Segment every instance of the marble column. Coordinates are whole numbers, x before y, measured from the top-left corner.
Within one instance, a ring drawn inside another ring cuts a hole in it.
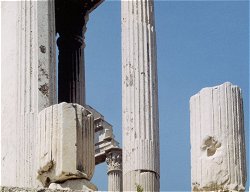
[[[117,192],[121,192],[122,190],[122,150],[119,148],[112,148],[108,153],[106,159],[106,160],[108,167],[108,173],[107,171],[108,177],[108,191]]]
[[[159,191],[160,186],[159,181],[160,175],[159,166],[159,131],[158,108],[158,95],[157,72],[156,49],[155,23],[154,20],[154,1],[150,0],[130,0],[132,1],[121,1],[122,11],[122,96],[122,110],[123,144],[123,190],[128,191],[135,191],[138,187],[146,191]]]
[[[227,82],[221,85],[202,89],[199,93],[191,97],[190,102],[191,151],[191,173],[192,191],[245,191],[246,175],[246,157],[244,135],[243,103],[241,90],[239,87]]]
[[[35,157],[36,151],[34,146],[37,129],[37,114],[43,109],[57,102],[56,93],[56,83],[55,40],[55,29],[54,0],[46,0],[42,1],[5,1],[1,3],[2,17],[2,51],[2,91],[2,113],[1,132],[2,160],[1,165],[2,173],[1,182],[2,186],[8,186],[31,187],[37,186],[34,167],[35,167]]]
[[[86,25],[90,12],[98,6],[103,0],[88,0],[84,1],[78,0],[73,1],[61,0],[55,0],[55,5],[56,27],[56,31],[59,35],[57,42],[58,47],[59,51],[58,62],[58,103],[62,102],[75,103],[85,106],[85,75],[84,52],[83,50],[85,46],[84,41],[84,34],[86,30]]]
[[[56,0],[56,30],[59,34],[59,39],[58,37],[57,43],[59,51],[58,62],[58,102],[77,103],[81,105],[85,105],[85,88],[84,65],[83,59],[84,37],[84,32],[83,32],[85,25],[85,18],[87,10],[82,8],[82,2],[78,1],[71,2],[69,1],[62,1]]]

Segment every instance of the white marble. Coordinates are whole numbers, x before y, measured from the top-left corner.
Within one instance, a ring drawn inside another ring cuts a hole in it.
[[[16,132],[18,131],[18,127],[19,123],[15,120],[19,117],[18,116],[17,96],[18,92],[17,86],[18,76],[16,75],[18,72],[17,64],[16,60],[18,59],[16,50],[17,48],[18,39],[16,33],[16,25],[18,16],[17,14],[18,6],[18,2],[9,2],[5,1],[1,3],[1,31],[2,35],[1,42],[1,93],[1,173],[6,173],[1,175],[1,184],[7,186],[16,185],[17,182],[16,177],[16,160],[18,155],[17,152],[18,142],[16,136]]]
[[[35,145],[37,146],[36,150],[38,154],[37,158],[37,177],[44,187],[48,187],[49,183],[56,183],[63,182],[70,179],[74,179],[78,178],[90,180],[93,175],[95,166],[94,147],[94,126],[93,124],[94,120],[93,115],[83,107],[77,104],[65,103],[61,103],[49,107],[41,111],[38,118],[38,131]]]
[[[49,187],[49,189],[56,190],[54,189],[61,190],[76,191],[85,191],[87,192],[98,191],[98,188],[92,183],[86,179],[76,179],[72,180],[68,180],[62,183],[51,183]]]
[[[105,120],[103,115],[99,112],[90,106],[86,105],[85,107],[93,114],[94,118],[95,139],[95,165],[105,162],[106,155],[106,151],[107,151],[112,148],[119,148],[119,144],[115,139],[115,137],[113,133],[113,126]]]
[[[54,1],[45,0],[43,1],[4,1],[1,3],[2,7],[2,42],[2,75],[1,82],[2,90],[2,117],[1,130],[2,136],[1,140],[2,148],[2,185],[9,186],[32,187],[36,185],[34,165],[34,156],[35,152],[34,148],[34,140],[37,127],[37,116],[39,111],[46,107],[56,102],[55,81],[55,44],[54,37],[55,33],[54,26]]]
[[[191,97],[190,101],[190,105],[191,151],[191,174],[192,190],[197,190],[201,191],[206,190],[220,190],[241,191],[245,191],[246,173],[246,165],[244,133],[244,120],[242,94],[240,88],[227,82],[221,85],[202,89],[199,93]]]
[[[158,93],[157,72],[156,49],[155,23],[154,20],[154,1],[150,0],[130,0],[132,1],[121,1],[122,15],[121,14],[122,27],[122,117],[123,139],[123,190],[128,191],[132,191],[136,190],[136,185],[140,185],[144,191],[159,191],[160,186],[159,181],[160,174],[159,145],[159,131],[158,108]]]
[[[123,185],[122,174],[122,150],[119,148],[113,148],[106,152],[107,156],[106,158],[106,162],[108,166],[108,172],[107,170],[108,178],[108,191],[119,192],[123,191],[122,189]]]

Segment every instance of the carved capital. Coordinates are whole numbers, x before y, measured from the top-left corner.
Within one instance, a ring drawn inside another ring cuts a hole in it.
[[[106,162],[108,166],[108,173],[112,171],[122,171],[122,152],[119,148],[118,150],[112,150],[108,153],[106,158]]]

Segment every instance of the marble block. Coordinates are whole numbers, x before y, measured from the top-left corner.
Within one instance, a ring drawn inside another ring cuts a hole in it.
[[[94,137],[93,114],[83,107],[77,104],[67,103],[63,102],[49,107],[41,111],[38,118],[38,128],[36,144],[38,154],[37,161],[37,179],[46,187],[48,187],[50,183],[56,183],[63,182],[70,179],[85,179],[90,180],[93,175],[95,166],[94,147]]]

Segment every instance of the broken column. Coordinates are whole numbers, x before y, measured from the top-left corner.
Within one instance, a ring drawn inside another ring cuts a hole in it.
[[[154,1],[150,0],[142,0],[136,1],[121,1],[122,11],[122,101],[123,141],[123,191],[135,191],[138,187],[146,191],[159,191],[160,186],[159,181],[160,174],[159,169],[159,133],[158,110],[158,101],[156,49],[155,24],[154,19]]]
[[[241,91],[239,87],[227,82],[221,85],[203,89],[198,93],[190,98],[190,104],[191,150],[191,171],[192,191],[207,191],[228,190],[243,191],[245,190],[246,176],[246,165],[244,133],[243,103]]]
[[[40,112],[38,118],[38,133],[35,144],[37,153],[38,153],[36,166],[37,174],[37,178],[41,183],[43,187],[58,188],[63,188],[67,187],[73,190],[82,190],[86,188],[89,190],[96,190],[95,186],[89,182],[93,176],[95,165],[94,138],[94,127],[93,123],[94,121],[93,114],[83,107],[77,104],[67,103],[63,103],[65,102],[48,107]]]
[[[108,173],[107,171],[108,177],[108,191],[117,192],[121,192],[122,190],[122,154],[122,150],[119,148],[113,148],[108,151],[107,152],[106,162],[108,166]]]

